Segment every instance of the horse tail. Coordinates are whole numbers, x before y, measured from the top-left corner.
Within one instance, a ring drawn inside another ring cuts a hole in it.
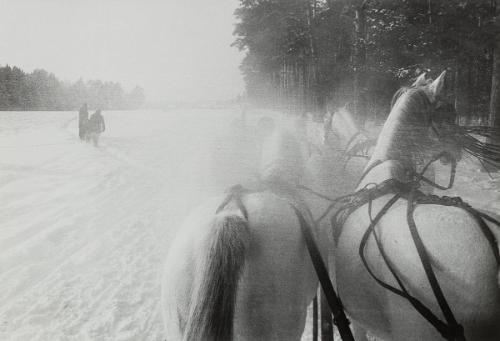
[[[208,340],[212,341],[223,340],[231,340],[233,335],[233,320],[238,283],[245,263],[245,255],[249,242],[249,232],[247,220],[241,215],[223,210],[215,216],[212,228],[206,244],[206,252],[202,252],[198,266],[198,272],[195,276],[191,307],[189,313],[184,334],[184,341],[195,341]]]

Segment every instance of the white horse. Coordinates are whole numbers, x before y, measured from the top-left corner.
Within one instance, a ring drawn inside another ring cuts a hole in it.
[[[337,181],[333,180],[333,185],[330,175],[330,189],[338,196],[352,192],[363,172],[363,170],[372,154],[377,140],[375,133],[364,130],[359,127],[350,111],[348,110],[347,105],[335,111],[327,113],[327,118],[324,125],[323,154],[325,160],[330,160],[330,165],[323,169],[329,169],[331,174],[338,174]],[[412,84],[412,87],[419,87],[429,85],[424,73]],[[435,181],[435,172],[434,165],[430,165],[427,169],[424,175],[429,179]],[[435,189],[423,183],[423,190],[429,193]],[[316,171],[315,181],[322,178]]]
[[[487,230],[464,208],[433,203],[416,205],[412,215],[415,225],[409,223],[409,196],[396,197],[390,186],[388,191],[376,196],[352,211],[339,231],[335,253],[336,277],[339,293],[347,312],[356,324],[382,340],[443,340],[445,335],[447,340],[500,340],[500,299],[498,249],[499,228],[491,224]],[[411,181],[410,175],[421,170],[422,165],[438,152],[447,151],[440,160],[449,163],[451,154],[457,160],[461,155],[458,127],[451,118],[436,117],[435,105],[443,87],[444,71],[434,82],[420,82],[414,87],[400,92],[385,124],[357,190],[379,186],[391,178],[404,183]],[[372,221],[376,222],[370,234],[366,232]],[[377,216],[384,206],[386,212],[379,220]],[[356,340],[366,340],[363,333],[359,332]],[[430,322],[437,324],[442,334]],[[417,311],[416,305],[426,317]]]
[[[181,228],[169,251],[163,273],[162,286],[162,307],[168,340],[299,340],[304,329],[308,306],[317,292],[318,281],[309,256],[294,208],[301,212],[306,221],[312,226],[312,218],[300,195],[296,189],[303,176],[304,160],[298,140],[290,133],[278,131],[271,136],[265,149],[261,170],[261,178],[274,184],[274,190],[268,188],[235,196],[224,202],[224,197],[214,198],[192,213]],[[316,241],[324,241],[320,231],[314,230]]]
[[[315,139],[317,147],[322,152],[313,154],[308,160],[306,168],[307,182],[315,191],[326,195],[331,198],[335,198],[353,191],[367,161],[365,158],[354,158],[348,160],[347,153],[350,147],[355,146],[358,142],[362,143],[370,139],[365,132],[360,129],[354,120],[351,113],[344,108],[333,113],[328,111],[324,124],[320,127],[318,123],[315,132]],[[311,195],[308,201],[315,217],[320,217],[331,203],[327,200]],[[328,215],[323,219],[327,221]],[[321,143],[316,142],[321,139]]]
[[[308,146],[305,152],[310,156],[306,163],[305,183],[308,188],[302,192],[310,208],[313,217],[317,224],[320,231],[331,231],[330,219],[335,213],[336,206],[332,200],[353,191],[367,161],[363,158],[354,158],[346,164],[346,150],[350,142],[354,142],[354,138],[361,142],[364,135],[355,123],[350,113],[346,111],[343,115],[335,113],[334,125],[331,120],[325,120],[324,124],[302,117],[296,120],[294,126],[301,141],[307,141],[304,146]],[[331,232],[324,235],[328,257],[324,259],[332,275],[335,273],[333,257],[333,240]],[[326,326],[325,311],[322,306],[322,332],[328,333],[330,326]],[[325,298],[322,294],[321,304],[326,304]],[[333,275],[332,281],[336,281]]]
[[[352,177],[358,178],[367,162],[368,158],[372,151],[374,142],[374,138],[366,131],[360,128],[355,121],[351,112],[344,107],[332,113],[331,123],[325,127],[325,143],[332,149],[340,149],[343,161],[341,163],[347,173]]]

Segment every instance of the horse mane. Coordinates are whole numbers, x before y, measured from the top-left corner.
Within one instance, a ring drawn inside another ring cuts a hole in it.
[[[391,99],[390,107],[391,111],[396,102],[401,96],[403,94],[410,88],[407,87],[400,87],[402,88],[398,89]]]
[[[428,136],[428,129],[431,125],[432,111],[432,105],[424,89],[420,87],[405,87],[398,90],[393,97],[391,104],[391,111],[382,131],[379,136],[379,143],[383,140],[385,145],[389,141],[397,141],[397,143],[391,142],[392,148],[403,158],[409,161],[419,163],[423,162],[428,151],[434,143]]]
[[[391,112],[396,109],[401,111],[400,115],[415,124],[422,123],[426,127],[430,124],[432,104],[423,88],[407,88],[403,87],[396,92],[391,102]]]
[[[467,153],[476,158],[487,171],[486,164],[496,170],[500,169],[500,129],[498,128],[486,126],[475,126],[471,127],[461,127],[461,131],[460,131],[462,147]]]

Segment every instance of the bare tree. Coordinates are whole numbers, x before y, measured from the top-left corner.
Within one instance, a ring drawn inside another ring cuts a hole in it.
[[[496,127],[500,127],[500,0],[495,0],[493,3],[495,14],[495,25],[497,29],[497,33],[494,42],[492,82],[491,87],[490,105],[489,122],[490,126]]]
[[[366,118],[366,102],[364,90],[365,84],[366,49],[365,41],[366,39],[366,20],[365,11],[368,0],[353,0],[352,4],[354,9],[354,39],[355,37],[353,58],[354,73],[354,82],[353,86],[354,94],[354,106],[355,114],[359,122],[364,125]]]

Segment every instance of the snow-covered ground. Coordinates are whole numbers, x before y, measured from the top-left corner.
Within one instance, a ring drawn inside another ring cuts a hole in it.
[[[464,157],[458,165],[455,183],[452,189],[442,193],[447,195],[456,196],[460,196],[465,201],[474,207],[479,209],[486,210],[500,216],[500,172],[495,172],[488,175],[481,166],[478,161],[464,154]],[[439,179],[441,184],[447,184],[449,173],[449,169],[441,167],[439,174]]]
[[[103,134],[99,148],[80,142],[77,135],[77,114],[73,112],[0,112],[0,340],[162,340],[162,324],[160,316],[160,269],[171,240],[184,214],[212,194],[219,193],[226,187],[249,178],[257,171],[258,148],[253,138],[258,133],[250,128],[243,133],[236,119],[240,116],[239,109],[187,109],[163,111],[104,112],[108,130]],[[470,161],[461,162],[455,191],[476,206],[500,212],[499,174],[492,180]],[[250,115],[246,118],[254,123],[260,115]],[[440,174],[443,178],[447,170],[443,169]]]
[[[254,153],[245,149],[245,140],[236,135],[235,120],[240,114],[238,109],[213,110],[201,109],[176,111],[104,112],[108,130],[103,134],[99,148],[80,142],[77,135],[77,114],[73,112],[5,112],[0,114],[0,340],[161,340],[162,327],[159,305],[160,288],[159,272],[171,238],[185,213],[207,197],[253,172],[250,166],[255,166]]]

